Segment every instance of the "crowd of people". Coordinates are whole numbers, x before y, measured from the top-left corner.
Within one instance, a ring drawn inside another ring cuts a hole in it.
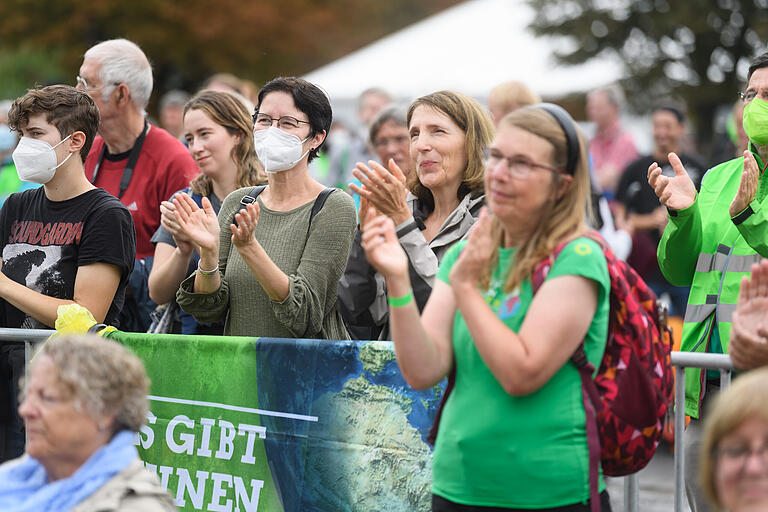
[[[369,89],[360,96],[359,117],[368,132],[333,137],[345,128],[334,122],[330,100],[319,86],[296,77],[277,77],[260,88],[230,75],[214,75],[196,95],[172,90],[160,100],[162,129],[145,115],[154,82],[149,61],[137,44],[121,39],[102,42],[86,51],[75,84],[33,88],[9,105],[6,130],[0,129],[0,192],[5,198],[0,214],[0,325],[18,328],[53,328],[59,306],[75,303],[89,309],[96,321],[139,332],[333,339],[393,340],[401,373],[413,388],[430,388],[450,376],[452,391],[442,410],[433,463],[432,510],[611,510],[601,474],[591,495],[586,419],[579,370],[568,361],[580,346],[591,364],[599,368],[608,335],[611,281],[602,247],[587,232],[596,229],[683,321],[682,350],[729,354],[743,371],[768,364],[768,261],[768,237],[763,176],[768,158],[768,52],[753,59],[740,107],[732,111],[744,130],[733,130],[736,158],[708,169],[687,140],[687,110],[679,101],[661,101],[652,112],[653,150],[642,156],[620,121],[620,95],[611,87],[589,93],[585,111],[597,130],[590,141],[565,109],[546,102],[520,82],[505,83],[490,91],[487,108],[457,91],[437,91],[400,106],[383,90]],[[25,371],[23,345],[0,345],[0,461],[19,458],[0,467],[0,505],[19,510],[88,510],[108,491],[152,510],[167,510],[170,499],[137,464],[131,440],[146,413],[147,382],[139,361],[123,349],[88,338],[62,338],[45,345],[29,370],[22,404],[16,393]],[[685,412],[693,418],[685,434],[690,445],[686,489],[692,511],[768,506],[767,421],[759,398],[768,380],[763,370],[752,372],[719,398],[706,427],[707,406],[719,393],[719,381],[702,370],[687,369]],[[543,282],[532,287],[533,268],[556,252]],[[145,495],[127,493],[134,479],[144,482]]]

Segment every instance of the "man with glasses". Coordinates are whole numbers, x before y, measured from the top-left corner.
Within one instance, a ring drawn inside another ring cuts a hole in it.
[[[149,314],[156,306],[148,297],[147,280],[155,248],[150,240],[160,223],[160,203],[187,186],[198,173],[198,168],[183,144],[164,130],[147,122],[145,109],[152,91],[153,80],[151,66],[142,50],[132,42],[122,38],[98,43],[86,52],[77,77],[77,87],[91,96],[100,112],[99,135],[94,142],[85,164],[86,177],[94,184],[119,198],[132,214],[136,231],[136,263],[130,284],[130,293],[121,317],[122,330],[145,331],[149,325]]]
[[[768,185],[763,177],[768,159],[768,51],[754,59],[749,67],[747,89],[741,95],[745,103],[743,125],[751,143],[742,156],[723,163],[709,170],[704,177],[698,195],[693,182],[676,154],[670,153],[669,160],[674,170],[674,176],[664,176],[656,162],[648,168],[648,180],[668,212],[669,220],[657,250],[659,265],[668,282],[680,286],[691,286],[684,320],[682,350],[695,352],[728,353],[732,322],[742,278],[748,276],[752,265],[768,255]],[[686,370],[686,390],[685,413],[694,419],[686,431],[689,459],[686,465],[686,488],[689,503],[694,512],[710,510],[697,482],[699,422],[702,401],[707,400],[719,389],[719,376],[694,367]]]

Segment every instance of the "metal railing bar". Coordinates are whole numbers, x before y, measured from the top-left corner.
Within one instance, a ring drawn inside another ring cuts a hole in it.
[[[718,369],[731,370],[734,368],[733,363],[727,354],[694,353],[686,352],[681,352],[673,351],[671,354],[671,363],[673,366],[692,367],[707,369]]]
[[[682,367],[676,367],[675,391],[675,398],[674,431],[675,435],[674,440],[674,465],[675,485],[674,508],[674,512],[684,512],[683,494],[684,484],[684,444],[683,433],[685,426],[685,415],[684,411],[685,395],[685,379]]]
[[[0,328],[0,344],[10,342],[16,342],[29,341],[34,342],[39,341],[43,341],[56,332],[56,330],[36,329]]]
[[[624,477],[624,508],[625,512],[639,512],[639,473],[634,473]]]
[[[674,441],[674,461],[675,483],[674,512],[685,512],[684,505],[685,473],[685,445],[684,441],[685,419],[685,367],[720,370],[720,383],[721,389],[727,388],[731,381],[731,370],[735,369],[731,358],[726,354],[694,353],[672,351],[671,356],[671,362],[676,371],[675,390]]]

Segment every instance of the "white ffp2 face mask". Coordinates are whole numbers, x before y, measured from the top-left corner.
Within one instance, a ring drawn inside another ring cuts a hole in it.
[[[54,146],[44,141],[24,136],[20,140],[12,155],[19,178],[24,181],[42,184],[49,182],[55,176],[55,170],[62,165],[74,154],[70,153],[61,163],[57,164],[57,156],[54,149],[72,136],[70,134]]]
[[[297,136],[286,132],[274,126],[271,126],[264,130],[258,130],[254,132],[254,137],[255,149],[257,156],[263,165],[267,173],[275,173],[293,168],[310,150],[302,152],[302,145],[309,137],[303,140]]]

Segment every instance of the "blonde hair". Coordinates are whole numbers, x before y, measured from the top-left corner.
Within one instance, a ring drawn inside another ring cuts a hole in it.
[[[768,368],[760,368],[752,371],[735,379],[731,387],[722,391],[716,399],[715,403],[705,420],[700,455],[699,477],[703,489],[710,500],[720,509],[724,507],[718,495],[715,483],[716,461],[716,451],[722,439],[735,430],[747,420],[755,418],[768,423]]]
[[[407,123],[409,128],[415,109],[420,106],[428,106],[441,112],[447,116],[465,133],[465,146],[468,159],[466,168],[463,173],[462,181],[457,191],[457,198],[461,201],[468,192],[473,197],[481,195],[484,189],[483,177],[484,171],[484,152],[492,140],[494,132],[493,124],[488,115],[476,101],[465,95],[452,91],[440,91],[418,98],[410,104],[407,114]],[[434,198],[431,191],[420,182],[418,173],[414,172],[408,177],[407,186],[411,192],[430,208],[434,208]]]
[[[518,81],[510,81],[501,84],[493,88],[489,94],[488,102],[496,104],[504,114],[511,112],[516,109],[521,107],[535,104],[541,102],[541,97],[523,83]]]
[[[136,433],[145,422],[148,409],[147,396],[150,382],[148,378],[142,361],[134,354],[117,342],[94,335],[63,335],[52,339],[43,344],[30,364],[30,372],[40,357],[48,357],[57,369],[57,377],[61,384],[71,392],[75,400],[75,405],[95,419],[99,416],[114,414],[113,434],[127,428]]]
[[[245,105],[234,94],[227,92],[204,90],[187,102],[184,107],[184,115],[191,110],[199,110],[204,113],[215,123],[225,128],[230,135],[238,135],[239,139],[232,150],[232,158],[237,167],[236,178],[236,188],[243,188],[267,182],[263,168],[256,155],[253,136],[253,121]],[[209,196],[213,193],[212,179],[201,172],[191,183],[191,188],[193,193]]]
[[[585,138],[574,122],[573,127],[577,134],[579,145],[577,158],[572,181],[560,198],[553,200],[537,221],[537,227],[518,249],[504,286],[504,291],[508,293],[520,285],[524,279],[530,276],[536,264],[549,256],[559,243],[570,237],[574,237],[586,231],[585,216],[591,205],[588,161]],[[514,126],[546,140],[553,146],[553,165],[564,172],[567,164],[567,146],[565,133],[551,113],[535,106],[528,106],[514,111],[503,118],[499,126]],[[492,229],[494,240],[494,252],[480,282],[483,288],[489,288],[491,274],[498,263],[498,252],[503,243],[504,230],[500,220],[494,217]],[[558,173],[553,173],[553,192],[558,190],[562,176]]]

